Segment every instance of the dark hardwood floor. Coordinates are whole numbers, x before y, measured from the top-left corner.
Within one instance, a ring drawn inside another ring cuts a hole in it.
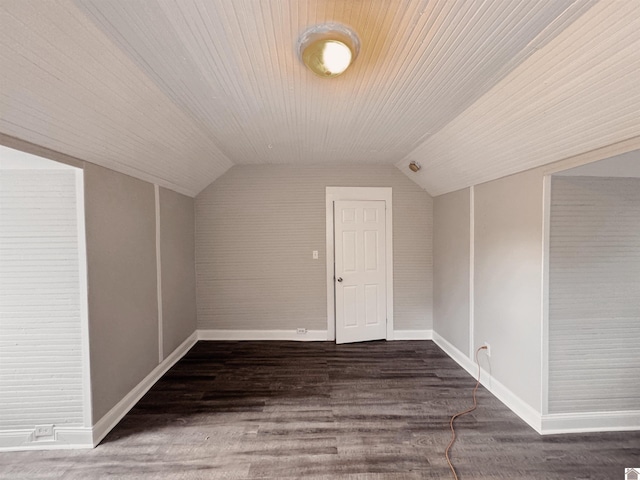
[[[450,438],[448,423],[450,415],[469,406],[475,381],[430,341],[412,342],[375,342],[339,346],[332,343],[262,342],[200,342],[158,382],[95,450],[16,452],[0,454],[0,479],[7,479],[210,479],[338,479],[367,480],[452,479],[443,452]],[[614,480],[624,478],[624,467],[640,466],[640,432],[546,436],[542,438],[481,387],[478,394],[479,410],[457,422],[459,438],[451,454],[461,479],[591,479]]]

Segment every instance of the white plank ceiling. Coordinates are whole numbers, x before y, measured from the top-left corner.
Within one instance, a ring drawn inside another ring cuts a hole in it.
[[[640,3],[636,0],[563,0],[543,1],[491,0],[306,0],[76,0],[0,0],[0,132],[194,196],[234,164],[393,164],[434,195],[444,193],[640,135]],[[329,21],[350,25],[360,36],[362,46],[359,57],[345,75],[332,79],[317,78],[298,61],[295,49],[298,36],[307,26]],[[424,167],[417,175],[407,171],[408,161],[417,159]]]

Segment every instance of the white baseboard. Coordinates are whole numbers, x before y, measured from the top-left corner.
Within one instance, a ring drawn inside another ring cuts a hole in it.
[[[433,340],[433,330],[394,330],[394,340]]]
[[[98,445],[102,440],[164,374],[187,353],[198,340],[197,332],[194,332],[146,377],[93,426],[93,446]]]
[[[53,435],[49,437],[35,437],[35,429],[21,429],[0,431],[0,452],[34,450],[74,449],[93,448],[92,431],[91,427],[78,427],[54,426],[53,431]]]
[[[537,432],[542,434],[542,415],[532,407],[523,401],[505,386],[494,378],[485,370],[481,369],[480,381],[483,386],[488,390],[506,406],[517,415]],[[449,356],[468,372],[472,377],[477,378],[478,372],[478,368],[477,364],[437,333],[433,331],[433,341]]]
[[[602,412],[596,412],[561,414],[550,414],[542,415],[518,397],[510,390],[494,378],[485,370],[481,368],[481,384],[517,415],[541,435],[613,431],[640,431],[640,411]],[[434,332],[433,341],[449,356],[476,379],[478,372],[478,367],[473,361],[441,336]]]
[[[300,341],[327,341],[328,335],[327,330],[309,330],[304,334],[299,334],[294,330],[198,330],[198,340],[216,340],[220,341],[225,340],[243,341],[256,340],[277,340]]]
[[[33,429],[20,429],[0,431],[0,452],[13,451],[91,448],[99,444],[102,440],[164,374],[187,353],[198,340],[276,340],[325,341],[327,337],[327,330],[311,330],[304,334],[298,334],[294,331],[286,330],[198,330],[187,339],[92,427],[74,427],[54,426],[54,435],[46,438],[36,438]],[[544,435],[566,433],[640,430],[640,411],[579,413],[571,414],[553,414],[541,415],[483,369],[481,369],[481,382],[490,392],[536,431]],[[478,371],[475,363],[449,342],[432,330],[403,330],[395,332],[395,340],[432,340],[450,357],[475,378]]]
[[[227,340],[240,341],[278,340],[293,341],[327,341],[328,332],[325,330],[309,330],[304,334],[299,334],[294,330],[227,330],[203,329],[198,331],[198,340],[210,340],[223,341]],[[432,340],[433,330],[395,330],[393,340]]]
[[[542,416],[542,434],[577,433],[593,432],[616,431],[636,431],[640,430],[640,411],[602,412],[575,413],[565,414],[547,414]]]

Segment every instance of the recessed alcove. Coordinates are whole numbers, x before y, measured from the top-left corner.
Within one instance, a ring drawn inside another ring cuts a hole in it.
[[[549,286],[548,349],[549,389],[548,408],[550,414],[632,413],[640,411],[640,339],[640,151],[637,150],[554,174],[551,179],[549,237]]]

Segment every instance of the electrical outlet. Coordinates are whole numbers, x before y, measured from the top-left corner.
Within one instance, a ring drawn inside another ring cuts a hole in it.
[[[297,328],[297,334],[302,335],[303,335],[307,333],[307,329],[305,328]]]
[[[483,346],[487,348],[485,348],[485,352],[487,356],[487,357],[491,357],[491,348],[489,343],[488,342],[484,342]]]
[[[49,437],[53,436],[53,425],[36,425],[35,427],[34,436],[37,437]]]

